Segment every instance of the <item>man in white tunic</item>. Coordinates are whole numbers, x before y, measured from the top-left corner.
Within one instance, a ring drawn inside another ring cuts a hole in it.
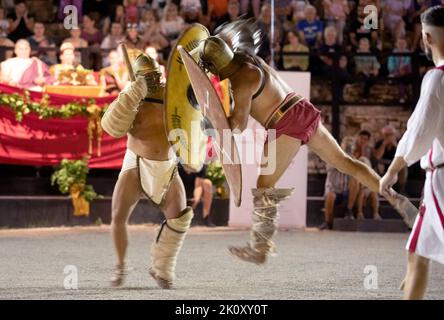
[[[420,99],[415,110],[408,123],[407,130],[399,143],[395,157],[386,174],[380,181],[380,192],[384,195],[391,192],[390,190],[396,181],[398,172],[406,166],[410,166],[421,159],[421,166],[426,172],[426,179],[424,189],[424,198],[407,244],[408,256],[408,264],[406,277],[401,286],[404,290],[404,299],[423,299],[426,290],[429,265],[430,260],[444,264],[444,6],[437,6],[429,9],[422,14],[423,39],[428,57],[437,66],[426,74],[423,80]]]

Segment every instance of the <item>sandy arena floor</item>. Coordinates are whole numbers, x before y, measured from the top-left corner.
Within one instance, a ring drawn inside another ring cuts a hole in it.
[[[209,229],[193,228],[187,239],[178,260],[176,284],[174,290],[160,290],[147,273],[149,262],[149,247],[154,237],[154,226],[130,226],[129,266],[133,268],[123,288],[115,289],[109,287],[109,281],[114,263],[114,255],[109,226],[98,227],[13,230],[0,230],[0,299],[201,299],[401,299],[402,293],[397,289],[405,270],[405,252],[403,248],[408,234],[389,234],[304,231],[280,232],[276,239],[279,255],[270,259],[266,266],[258,266],[235,260],[227,251],[227,245],[246,243],[249,231],[224,228]],[[438,264],[433,264],[427,299],[444,299],[444,267]],[[78,290],[68,290],[64,288],[65,276],[75,274],[68,270],[76,270],[78,278]],[[67,265],[75,268],[66,270],[68,274],[63,273]]]

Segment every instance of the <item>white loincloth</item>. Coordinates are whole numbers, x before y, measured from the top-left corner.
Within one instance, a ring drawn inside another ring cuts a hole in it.
[[[406,249],[428,259],[444,264],[444,167],[433,171],[427,171],[424,189],[424,198],[420,213],[417,217],[413,228],[407,243]]]
[[[170,184],[177,170],[177,162],[175,158],[163,161],[151,160],[140,157],[131,150],[127,149],[123,162],[121,171],[119,177],[125,172],[131,169],[138,168],[139,177],[142,189],[145,196],[160,207],[163,203],[164,198],[170,186]]]

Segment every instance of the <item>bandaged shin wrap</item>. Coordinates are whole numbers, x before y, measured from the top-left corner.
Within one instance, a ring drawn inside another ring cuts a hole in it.
[[[138,111],[139,103],[140,105],[142,99],[146,97],[148,89],[144,77],[140,76],[118,95],[118,97],[110,104],[102,118],[101,123],[102,127],[107,133],[116,138],[122,137],[128,132],[132,125]]]
[[[274,252],[275,248],[272,239],[277,230],[278,210],[278,206],[280,202],[290,197],[294,189],[259,188],[261,189],[252,189],[254,205],[253,218],[253,224],[250,237],[250,247],[262,253]]]
[[[151,248],[152,269],[156,274],[156,276],[168,281],[173,281],[175,276],[176,259],[181,248],[187,232],[190,227],[191,221],[193,217],[193,210],[188,207],[179,218],[166,220],[158,229],[158,234]]]

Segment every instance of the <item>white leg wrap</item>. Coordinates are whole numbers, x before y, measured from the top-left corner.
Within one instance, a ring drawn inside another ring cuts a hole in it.
[[[253,224],[250,236],[250,247],[263,253],[274,252],[275,250],[275,246],[272,239],[277,230],[278,210],[278,204],[282,201],[290,197],[294,189],[287,189],[264,188],[260,189],[253,189],[252,192],[254,199],[254,208],[252,220],[253,220]]]
[[[166,220],[158,229],[158,235],[151,247],[152,271],[154,271],[156,276],[166,281],[171,282],[175,279],[175,269],[177,257],[182,245],[187,232],[190,227],[191,221],[193,217],[193,212],[191,208],[187,208],[179,218]]]

